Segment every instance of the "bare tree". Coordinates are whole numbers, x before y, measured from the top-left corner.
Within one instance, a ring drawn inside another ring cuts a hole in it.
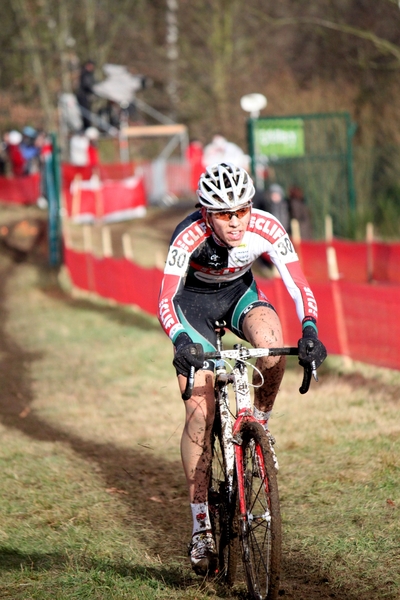
[[[11,5],[17,19],[19,25],[21,37],[24,44],[29,53],[33,74],[39,93],[41,104],[44,114],[46,128],[50,130],[54,130],[56,125],[55,114],[55,105],[50,95],[47,83],[47,79],[40,49],[40,43],[34,26],[35,20],[31,10],[30,4],[25,0],[10,0]]]

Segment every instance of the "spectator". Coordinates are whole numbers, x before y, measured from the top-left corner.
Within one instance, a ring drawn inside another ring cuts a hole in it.
[[[218,163],[230,163],[235,165],[235,166],[247,169],[249,162],[249,158],[238,145],[228,141],[226,138],[219,134],[213,136],[212,142],[205,147],[204,152],[204,157],[203,159],[205,167]]]
[[[280,221],[286,231],[290,232],[290,220],[289,203],[285,195],[284,189],[279,184],[271,184],[267,191],[258,190],[255,195],[253,201],[253,206],[270,213]]]
[[[87,149],[87,165],[93,168],[97,168],[99,165],[99,156],[97,144],[97,141],[99,137],[99,130],[94,127],[90,127],[86,129],[85,134],[89,142]]]
[[[289,207],[291,219],[295,219],[298,221],[300,229],[300,235],[302,240],[307,240],[312,239],[312,225],[311,216],[309,208],[306,204],[303,190],[297,186],[292,186],[289,191]]]
[[[0,176],[5,176],[7,171],[7,158],[8,160],[7,151],[7,146],[3,138],[2,142],[0,144]]]
[[[82,110],[83,128],[86,129],[91,125],[90,111],[91,113],[93,94],[93,87],[95,83],[95,79],[94,75],[95,63],[91,60],[87,60],[84,64],[81,70],[79,87],[77,93],[78,102]]]
[[[186,154],[186,158],[190,166],[190,190],[196,191],[199,179],[204,170],[204,166],[203,159],[204,153],[203,144],[197,139],[192,139],[189,144],[187,148]]]
[[[89,140],[83,131],[78,133],[73,134],[70,139],[70,161],[72,165],[77,166],[86,166],[88,163],[88,154]]]
[[[37,132],[34,128],[30,126],[25,126],[22,131],[22,140],[20,146],[20,150],[25,161],[24,170],[24,174],[31,174],[37,172],[39,169],[39,159],[40,149],[36,146],[36,142]]]
[[[25,160],[21,151],[20,146],[22,139],[22,135],[18,130],[13,130],[5,134],[4,140],[6,144],[6,149],[7,153],[10,163],[11,171],[12,175],[16,177],[20,177],[24,175],[25,171]]]
[[[106,105],[98,111],[99,116],[102,120],[107,122],[111,127],[118,129],[120,128],[120,121],[121,109],[120,105],[116,102],[111,100],[107,100]]]

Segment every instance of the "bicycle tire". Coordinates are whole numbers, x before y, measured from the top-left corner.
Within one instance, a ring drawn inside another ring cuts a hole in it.
[[[214,537],[216,543],[219,563],[217,577],[225,584],[232,586],[235,580],[239,550],[238,537],[238,524],[236,510],[236,487],[235,485],[230,500],[226,475],[224,455],[221,441],[220,420],[216,413],[212,435],[212,457],[208,498],[210,518]]]
[[[243,456],[242,460],[246,514],[239,516],[239,534],[242,552],[242,558],[249,594],[254,600],[276,600],[279,590],[282,538],[280,509],[276,469],[269,441],[262,426],[258,423],[249,421],[242,424],[241,433]]]

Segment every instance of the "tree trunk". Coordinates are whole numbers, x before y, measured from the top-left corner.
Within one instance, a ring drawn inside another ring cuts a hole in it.
[[[11,6],[17,18],[23,43],[29,54],[32,67],[32,71],[39,93],[40,100],[45,119],[45,128],[49,131],[53,131],[56,129],[55,106],[51,100],[47,84],[47,79],[40,52],[39,51],[39,42],[36,36],[35,30],[33,25],[34,21],[30,12],[29,3],[24,0],[10,0]]]

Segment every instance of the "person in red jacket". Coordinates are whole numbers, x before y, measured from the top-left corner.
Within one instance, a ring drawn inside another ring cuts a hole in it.
[[[190,166],[190,186],[191,190],[196,191],[199,178],[205,169],[203,161],[204,150],[203,149],[203,145],[200,141],[196,139],[192,139],[189,144],[187,148],[186,155],[187,160]]]
[[[87,152],[88,154],[88,163],[87,161],[88,166],[92,167],[92,169],[96,169],[99,165],[99,154],[98,150],[97,141],[99,137],[99,130],[94,127],[90,127],[86,129],[85,134],[89,141],[89,144]]]
[[[4,135],[4,140],[6,144],[6,150],[10,163],[12,175],[16,177],[22,177],[25,173],[25,160],[21,151],[20,146],[22,139],[22,135],[19,131],[13,130]]]

